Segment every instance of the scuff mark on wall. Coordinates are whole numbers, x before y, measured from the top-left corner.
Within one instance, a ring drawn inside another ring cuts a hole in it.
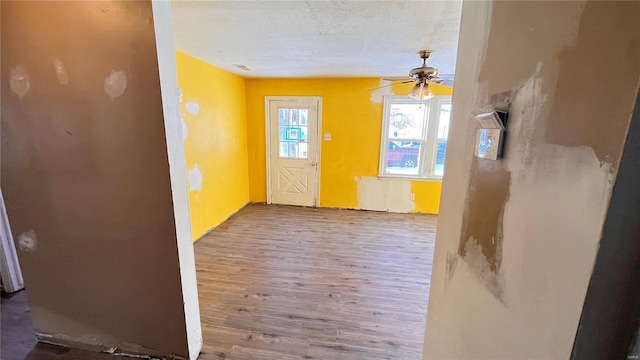
[[[17,65],[16,67],[11,69],[10,74],[10,89],[22,99],[30,90],[30,83],[29,76],[25,69],[21,65]]]
[[[53,59],[54,68],[58,80],[61,85],[67,85],[69,82],[69,78],[68,74],[64,65],[60,59],[56,57],[56,58]]]
[[[189,189],[191,191],[198,191],[202,190],[202,185],[203,179],[202,175],[198,166],[198,164],[195,164],[193,168],[188,171]]]
[[[186,105],[186,111],[193,115],[198,115],[200,110],[199,105],[197,102],[187,102]]]
[[[358,209],[403,213],[407,213],[411,211],[415,208],[415,204],[411,199],[411,180],[401,179],[380,179],[376,177],[362,177],[359,179],[355,177],[358,187]]]
[[[370,101],[377,104],[382,104],[384,100],[384,95],[395,95],[391,86],[392,82],[390,81],[380,79],[379,88],[371,92]]]
[[[36,234],[34,230],[30,230],[23,233],[18,236],[17,240],[19,249],[23,251],[35,251],[37,248],[37,239]]]
[[[454,276],[458,261],[458,256],[456,253],[452,253],[448,251],[447,253],[446,268],[446,273],[447,275],[445,279],[445,288]]]
[[[122,95],[126,89],[127,85],[127,78],[125,72],[122,70],[111,70],[110,74],[105,78],[104,85],[105,92],[110,96],[112,100]]]

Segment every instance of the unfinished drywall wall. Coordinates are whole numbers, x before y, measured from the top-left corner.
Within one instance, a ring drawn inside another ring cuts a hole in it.
[[[452,118],[434,265],[424,352],[425,359],[460,358],[502,358],[563,359],[569,358],[597,249],[640,78],[640,2],[464,2]],[[496,161],[473,158],[473,146],[476,126],[472,114],[486,104],[510,108],[504,160]]]
[[[165,124],[154,25],[151,2],[2,2],[1,102],[2,106],[2,185],[14,237],[17,241],[34,327],[43,341],[103,351],[149,354],[166,357],[196,358],[199,346],[189,346],[187,338],[198,340],[197,299],[185,295],[184,283],[195,292],[195,269],[181,268],[179,256],[187,253],[191,245],[187,212],[175,213],[173,208],[186,209],[186,188],[173,191],[169,165],[176,169],[174,140],[167,145],[164,129],[178,128],[177,98],[164,111],[176,110],[171,122]],[[185,185],[186,179],[176,179],[175,184]],[[171,22],[163,18],[165,27]]]

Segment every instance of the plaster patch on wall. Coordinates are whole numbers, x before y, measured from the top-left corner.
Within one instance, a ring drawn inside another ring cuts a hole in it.
[[[186,111],[193,115],[198,115],[200,110],[199,108],[199,104],[196,102],[187,102],[186,105]]]
[[[23,233],[18,236],[17,240],[19,249],[23,251],[35,251],[37,248],[37,239],[36,234],[34,230],[30,230]]]
[[[105,77],[104,84],[104,88],[106,93],[110,96],[112,100],[122,95],[126,89],[127,85],[127,78],[125,72],[122,70],[111,70],[110,74]]]
[[[379,88],[373,91],[372,92],[370,98],[371,102],[378,104],[382,104],[384,100],[384,95],[395,95],[391,86],[392,82],[390,81],[380,79]]]
[[[67,85],[69,82],[69,78],[68,74],[64,65],[60,59],[56,57],[56,58],[53,59],[54,69],[58,80],[61,85]]]
[[[30,83],[29,76],[25,69],[21,65],[17,65],[16,67],[11,69],[10,74],[10,89],[22,99],[30,90]]]
[[[503,302],[504,286],[505,282],[501,280],[504,276],[504,272],[501,268],[503,257],[503,228],[505,208],[510,198],[512,183],[512,172],[517,162],[517,181],[523,181],[529,177],[531,172],[535,172],[532,166],[532,143],[536,137],[534,123],[542,114],[542,110],[546,101],[546,96],[541,93],[541,83],[542,63],[538,61],[533,75],[513,89],[510,95],[504,92],[488,97],[497,102],[502,103],[509,100],[513,101],[509,119],[504,160],[496,161],[473,158],[471,164],[472,170],[464,209],[462,229],[458,253],[468,263],[470,268],[493,295]],[[484,256],[486,264],[481,264],[476,258],[469,258],[468,251],[470,244],[476,246]],[[485,272],[487,266],[494,275]]]
[[[203,178],[198,166],[198,164],[195,164],[193,168],[188,171],[189,189],[191,191],[199,191],[203,188],[202,187]]]
[[[363,177],[359,179],[356,176],[355,180],[358,186],[358,192],[357,196],[358,202],[358,209],[369,210],[394,212],[399,213],[408,213],[415,209],[415,205],[411,198],[411,180],[401,179],[380,179],[376,177]]]
[[[181,115],[181,119],[182,135],[183,141],[187,138],[188,134],[188,127],[186,123],[182,117]]]
[[[180,87],[178,90],[179,94],[179,103],[181,104],[183,101],[183,91]]]
[[[474,273],[499,301],[506,304],[505,293],[505,279],[503,273],[500,269],[495,270],[491,268],[490,264],[486,261],[486,257],[480,244],[474,238],[470,238],[468,242],[466,242],[464,251],[465,251],[464,259]]]

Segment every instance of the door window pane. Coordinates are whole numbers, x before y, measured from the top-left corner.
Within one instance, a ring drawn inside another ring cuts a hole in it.
[[[387,173],[397,175],[419,175],[419,165],[421,150],[423,145],[421,141],[388,141],[387,146],[387,156],[386,167]]]
[[[308,109],[284,108],[278,109],[279,137],[279,158],[304,159],[308,159]]]

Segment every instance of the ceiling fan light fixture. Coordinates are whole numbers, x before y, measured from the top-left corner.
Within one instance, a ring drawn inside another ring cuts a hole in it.
[[[416,100],[427,100],[433,98],[435,95],[433,91],[432,91],[427,83],[418,83],[420,84],[416,84],[408,94],[409,97]]]

